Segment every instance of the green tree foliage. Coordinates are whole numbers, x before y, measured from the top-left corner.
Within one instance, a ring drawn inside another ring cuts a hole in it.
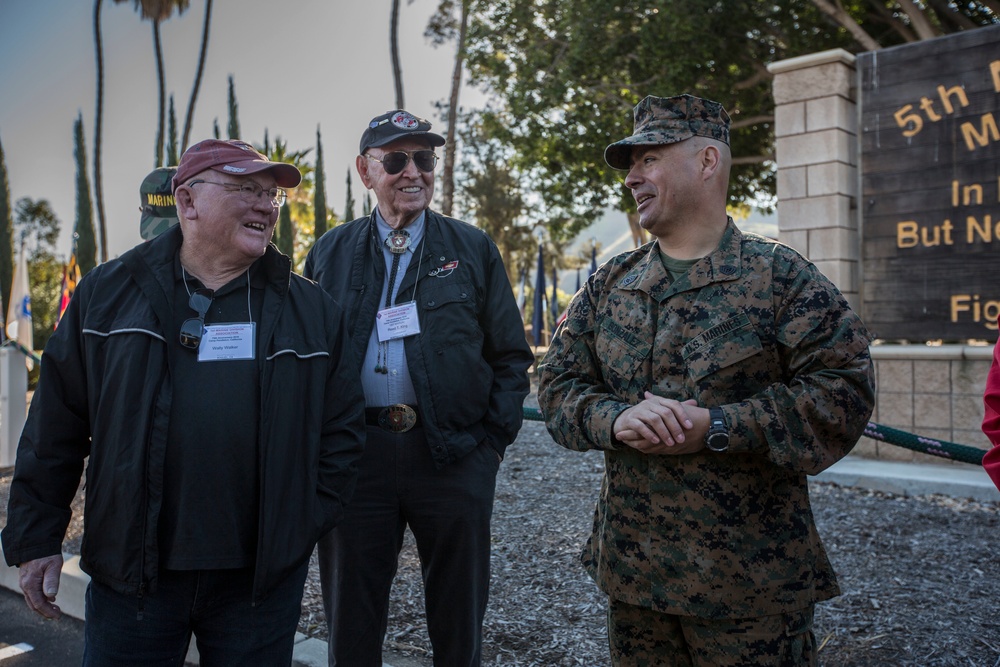
[[[519,172],[510,165],[511,149],[484,134],[482,125],[469,118],[466,123],[462,138],[464,147],[465,165],[460,183],[460,202],[470,218],[494,240],[500,251],[512,285],[521,271],[532,264],[536,247],[532,234],[532,222],[522,219],[527,205],[521,191]]]
[[[240,126],[238,116],[238,105],[235,93],[234,80],[233,74],[228,77],[228,98],[229,114],[227,130],[228,134],[228,139],[241,139]]]
[[[213,119],[213,137],[216,139],[221,139],[221,131],[217,117]]]
[[[9,301],[12,284],[14,262],[13,245],[13,224],[12,205],[9,184],[2,143],[0,141],[0,295],[2,299],[0,306],[0,322],[3,321]],[[5,338],[1,334],[0,339]]]
[[[63,262],[55,256],[55,246],[60,232],[60,223],[47,200],[32,200],[26,197],[17,200],[15,216],[15,229],[19,239],[26,249],[31,300],[33,341],[35,349],[43,349],[54,328],[57,317],[61,288]]]
[[[314,167],[306,160],[311,148],[299,151],[288,149],[287,142],[277,136],[272,144],[267,138],[267,130],[265,130],[265,144],[254,146],[272,161],[289,163],[295,165],[302,175],[302,181],[299,186],[288,191],[288,198],[283,210],[287,209],[288,223],[292,226],[290,235],[283,230],[280,215],[276,234],[275,245],[293,259],[293,266],[298,270],[314,240]]]
[[[292,219],[289,204],[285,204],[280,209],[277,227],[277,231],[275,243],[279,251],[288,256],[294,260],[295,251],[295,226]]]
[[[315,183],[313,200],[314,206],[314,239],[319,239],[327,230],[329,214],[326,203],[325,176],[320,129],[317,126],[316,156],[314,178]]]
[[[366,191],[362,207],[363,216],[367,217],[371,215],[372,209],[372,205],[370,193]]]
[[[355,219],[355,201],[352,189],[352,171],[351,167],[348,167],[346,177],[346,198],[344,214],[344,222]]]
[[[171,94],[169,98],[168,127],[167,134],[166,157],[166,166],[173,166],[177,165],[179,161],[178,148],[177,126],[173,95]]]
[[[687,92],[723,102],[732,117],[733,169],[729,204],[773,202],[774,180],[773,98],[768,63],[836,47],[857,51],[862,48],[845,21],[836,21],[823,7],[831,5],[883,47],[905,41],[918,13],[945,31],[947,22],[961,19],[973,26],[996,21],[996,14],[975,3],[924,3],[906,15],[895,2],[876,0],[831,3],[820,0],[737,1],[733,0],[652,0],[641,3],[612,0],[475,0],[468,36],[467,64],[473,82],[487,87],[495,101],[482,115],[485,133],[514,148],[513,164],[522,174],[538,213],[556,236],[572,236],[592,221],[610,202],[630,211],[635,205],[622,187],[623,174],[609,168],[602,159],[605,146],[632,133],[631,108],[646,95],[667,96]]]
[[[93,217],[93,209],[90,194],[90,186],[86,168],[86,151],[84,139],[82,112],[74,125],[74,134],[75,140],[74,153],[77,171],[76,180],[76,217],[74,225],[74,238],[73,249],[76,254],[81,275],[84,275],[97,265],[97,250]]]

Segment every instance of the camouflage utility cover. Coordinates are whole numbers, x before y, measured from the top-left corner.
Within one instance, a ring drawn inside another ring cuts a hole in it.
[[[164,167],[153,170],[143,181],[140,187],[140,234],[143,240],[150,240],[162,233],[178,222],[176,208],[171,181],[176,172],[176,167]]]
[[[806,475],[820,472],[847,454],[861,436],[874,406],[874,377],[869,352],[870,334],[833,284],[797,252],[770,239],[740,232],[730,220],[719,247],[674,283],[666,273],[655,242],[616,257],[601,267],[574,298],[540,368],[539,402],[550,433],[560,445],[574,450],[605,449],[606,471],[583,561],[591,576],[611,598],[669,613],[719,618],[746,617],[794,610],[839,594],[835,575],[824,551],[811,514]],[[642,401],[644,389],[675,400],[696,399],[700,407],[721,406],[731,433],[729,452],[719,454],[705,449],[687,456],[646,455],[613,440],[612,423],[623,410]]]
[[[607,146],[604,159],[613,168],[623,170],[629,169],[632,146],[641,145],[659,145],[675,143],[697,136],[712,138],[729,144],[730,117],[720,103],[686,94],[667,98],[648,96],[634,107],[634,130],[632,136]]]

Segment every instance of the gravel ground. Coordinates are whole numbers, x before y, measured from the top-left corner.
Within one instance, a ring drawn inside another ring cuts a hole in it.
[[[997,543],[1000,503],[985,504],[942,496],[904,497],[814,482],[812,488],[814,509],[820,531],[840,580],[843,596],[818,606],[815,628],[824,667],[926,667],[943,666],[1000,667],[1000,556]],[[607,666],[605,599],[579,566],[578,555],[588,530],[604,464],[600,454],[568,452],[553,444],[541,423],[529,421],[508,453],[499,475],[494,518],[493,572],[490,602],[484,629],[484,664],[522,667]],[[408,535],[392,595],[385,659],[396,667],[431,667],[430,648],[422,606],[423,596],[415,547]],[[300,630],[325,640],[325,625],[315,567],[307,580]],[[76,552],[82,527],[76,510],[65,550]],[[6,499],[10,476],[0,477],[0,523],[6,523]]]

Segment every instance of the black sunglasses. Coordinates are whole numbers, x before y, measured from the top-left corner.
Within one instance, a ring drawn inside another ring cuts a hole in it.
[[[179,341],[182,346],[192,350],[197,350],[204,334],[205,324],[205,317],[214,298],[214,291],[206,288],[196,290],[190,294],[189,306],[199,314],[196,318],[189,318],[182,323],[180,330]]]
[[[390,175],[398,174],[405,169],[411,158],[419,171],[429,173],[434,170],[438,157],[433,150],[419,150],[414,152],[396,151],[390,152],[378,158],[366,153],[366,157],[381,163],[386,173]]]

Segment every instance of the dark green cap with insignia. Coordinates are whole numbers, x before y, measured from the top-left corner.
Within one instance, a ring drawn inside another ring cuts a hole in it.
[[[634,130],[632,136],[609,145],[605,151],[605,160],[613,168],[623,170],[630,169],[631,147],[639,145],[659,145],[676,143],[698,135],[729,143],[730,117],[720,103],[686,94],[668,98],[648,96],[634,107]]]
[[[140,226],[140,235],[145,240],[151,240],[178,222],[175,201],[172,189],[172,180],[177,170],[177,167],[164,167],[156,169],[146,176],[140,186],[141,211]]]

